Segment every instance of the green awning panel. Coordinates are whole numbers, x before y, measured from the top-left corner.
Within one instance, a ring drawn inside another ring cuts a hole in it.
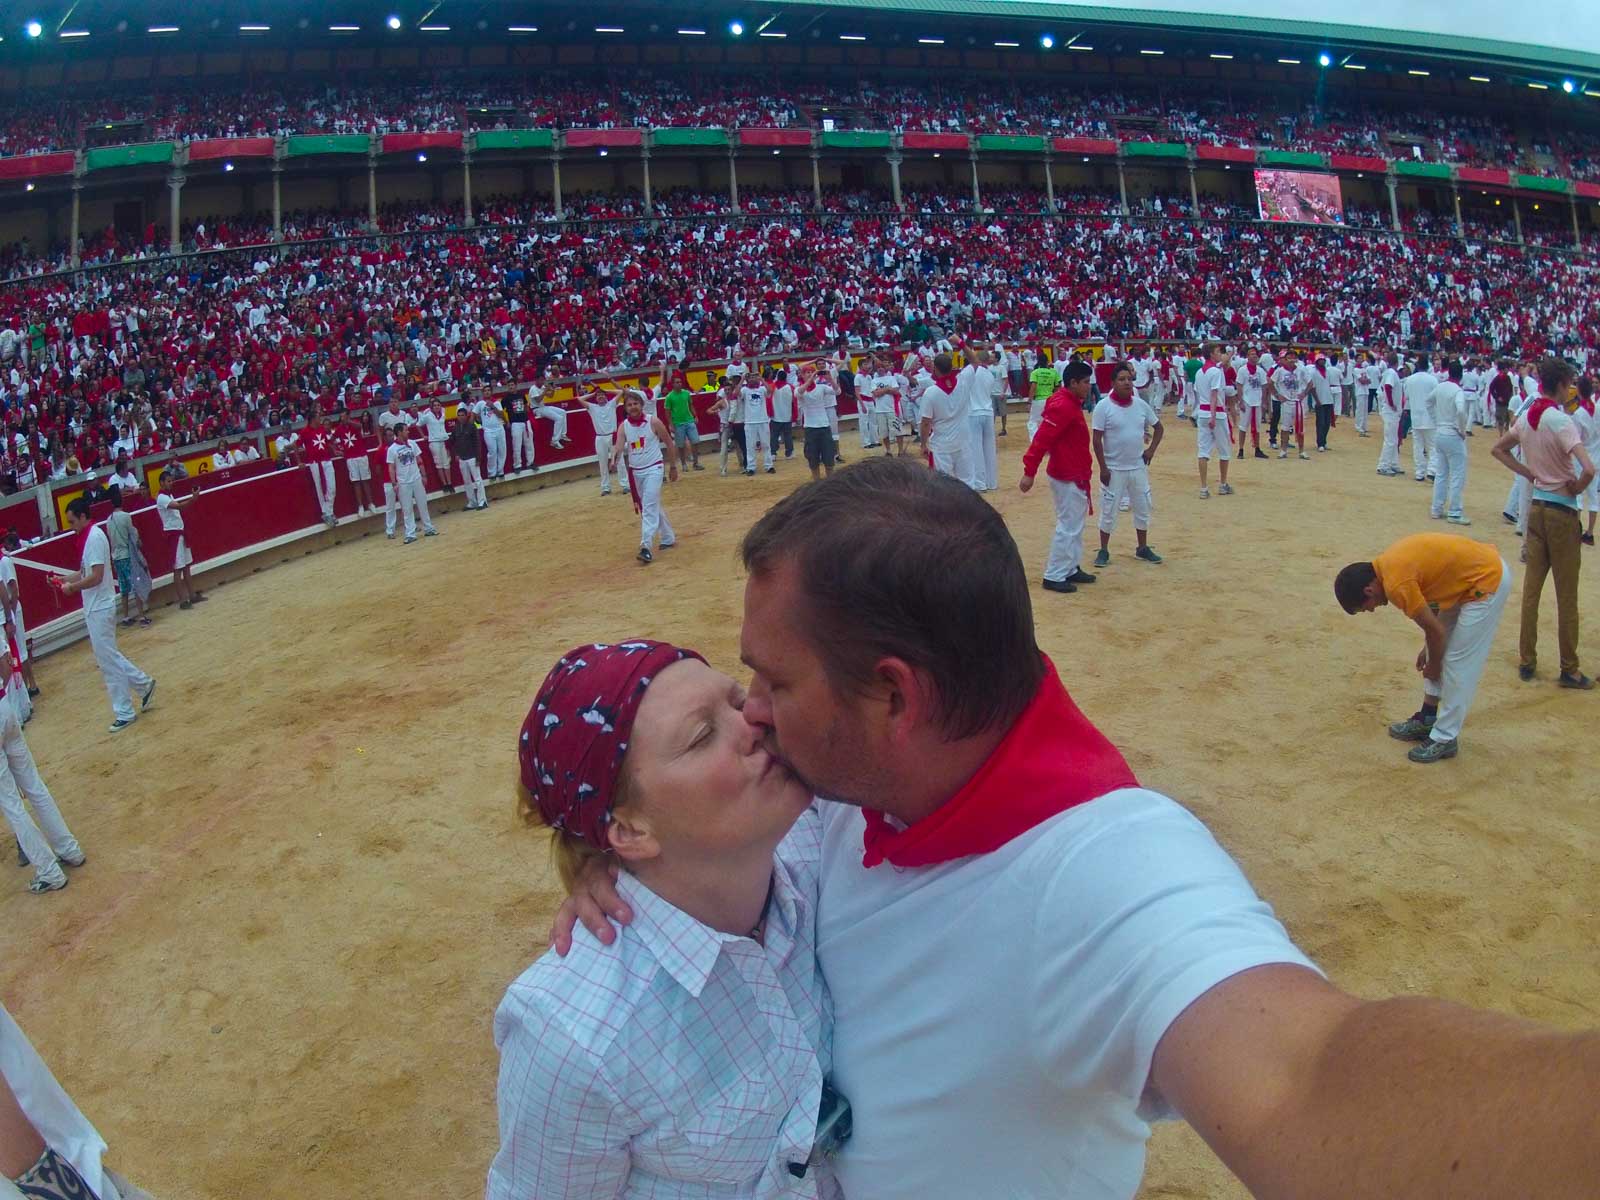
[[[1262,150],[1258,161],[1263,165],[1327,170],[1330,164],[1326,155],[1312,152],[1297,152],[1274,150]]]
[[[891,137],[887,131],[862,131],[856,130],[846,131],[834,130],[820,133],[821,146],[828,148],[855,149],[889,149],[891,145]]]
[[[652,143],[658,147],[726,147],[729,143],[729,135],[726,129],[718,128],[700,128],[664,127],[652,130]]]
[[[175,147],[172,141],[164,141],[120,146],[95,148],[87,151],[85,155],[85,170],[92,171],[109,168],[146,165],[164,165],[172,163]]]
[[[1391,165],[1396,175],[1448,181],[1451,177],[1451,169],[1448,164],[1415,161],[1402,159],[1394,161]]]
[[[1186,159],[1188,155],[1188,147],[1185,143],[1124,142],[1121,146],[1122,153],[1128,158]]]
[[[371,139],[369,134],[348,134],[344,135],[304,135],[287,137],[285,145],[287,157],[329,154],[367,154],[371,145]]]
[[[538,129],[514,129],[482,131],[476,134],[476,149],[483,150],[552,149],[554,144],[554,131],[548,128]]]
[[[1033,153],[1043,153],[1045,149],[1045,138],[1041,136],[984,134],[977,139],[977,148],[982,151]]]
[[[1570,182],[1563,179],[1523,174],[1519,174],[1515,176],[1516,187],[1525,190],[1556,193],[1565,195],[1570,193]]]

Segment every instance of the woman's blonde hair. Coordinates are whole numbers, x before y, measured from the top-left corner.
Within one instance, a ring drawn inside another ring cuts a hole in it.
[[[550,834],[552,859],[564,887],[570,895],[582,869],[590,860],[603,857],[610,853],[609,848],[599,847],[571,832],[548,826],[534,798],[519,778],[516,786],[518,815],[526,825],[548,829]],[[612,814],[627,811],[634,789],[625,761],[615,784],[611,809]]]

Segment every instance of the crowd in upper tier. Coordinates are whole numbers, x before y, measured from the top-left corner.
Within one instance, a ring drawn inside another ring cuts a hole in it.
[[[1130,219],[1104,212],[1068,220],[996,212],[953,216],[919,211],[902,214],[784,212],[736,221],[715,214],[668,223],[484,225],[471,231],[437,229],[396,237],[141,262],[75,276],[42,277],[0,287],[0,476],[12,486],[109,462],[119,448],[139,453],[282,423],[312,409],[583,373],[651,367],[665,355],[701,360],[733,353],[796,356],[838,347],[921,341],[952,333],[1026,342],[1062,338],[1263,339],[1448,348],[1529,356],[1551,351],[1583,354],[1600,342],[1600,285],[1591,259],[1499,243],[1228,221]],[[509,201],[485,218],[526,216]]]
[[[89,129],[101,134],[109,124],[120,140],[218,138],[286,134],[396,132],[443,129],[652,126],[819,126],[831,119],[839,128],[1026,133],[1142,140],[1170,140],[1398,157],[1419,153],[1426,159],[1580,177],[1600,172],[1600,126],[1518,128],[1510,118],[1421,108],[1414,100],[1334,100],[1319,107],[1198,81],[1165,80],[1157,91],[1129,84],[1017,78],[1001,82],[957,74],[945,81],[885,82],[875,74],[834,78],[621,71],[595,76],[549,72],[442,74],[398,83],[353,75],[336,80],[271,79],[183,84],[144,81],[60,90],[36,88],[7,97],[0,119],[0,156],[78,148]]]

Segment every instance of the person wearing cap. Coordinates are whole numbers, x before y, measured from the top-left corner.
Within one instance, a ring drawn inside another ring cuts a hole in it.
[[[426,489],[421,466],[422,448],[410,437],[410,425],[402,421],[393,426],[394,441],[386,450],[385,457],[394,481],[405,529],[404,544],[408,545],[417,542],[417,525],[419,520],[425,537],[437,536],[437,530],[431,521],[427,505]]]
[[[617,867],[617,888],[636,912],[634,923],[608,945],[581,931],[565,959],[549,951],[512,983],[495,1013],[500,1143],[488,1173],[487,1200],[575,1196],[773,1196],[836,1200],[840,1195],[829,1155],[818,1147],[819,1120],[831,1103],[831,1002],[816,963],[815,925],[821,821],[808,790],[765,749],[758,731],[742,719],[743,690],[693,651],[645,639],[575,647],[557,661],[540,688],[518,736],[519,808],[527,824],[549,829],[556,863],[569,885],[587,862]]]

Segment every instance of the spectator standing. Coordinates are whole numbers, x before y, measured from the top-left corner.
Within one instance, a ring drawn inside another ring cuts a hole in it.
[[[1137,541],[1136,557],[1155,565],[1164,561],[1147,543],[1152,506],[1148,467],[1163,438],[1164,429],[1158,416],[1133,391],[1133,368],[1124,361],[1112,365],[1112,392],[1096,403],[1092,419],[1092,447],[1098,466],[1102,505],[1099,521],[1100,547],[1095,560],[1097,568],[1110,566],[1109,541],[1115,529],[1121,498],[1129,497]]]
[[[422,470],[421,447],[410,436],[410,427],[404,423],[394,426],[394,441],[386,451],[386,459],[392,472],[405,529],[404,544],[414,544],[417,540],[417,525],[419,520],[425,537],[437,536],[437,530],[432,523],[427,506],[426,491]]]
[[[336,478],[333,460],[336,447],[336,441],[333,431],[324,426],[321,408],[313,408],[300,441],[305,459],[310,471],[318,504],[324,524],[330,528],[335,526],[334,508],[336,496]]]
[[[458,407],[455,424],[449,435],[448,451],[461,475],[467,510],[482,510],[488,507],[485,487],[478,460],[480,442],[477,429],[469,409],[464,405]],[[393,536],[393,504],[391,500],[386,510],[389,536]],[[441,475],[449,478],[448,462]]]
[[[151,624],[145,603],[136,593],[133,581],[134,553],[139,544],[139,535],[130,514],[125,510],[122,489],[115,484],[109,490],[112,510],[105,523],[114,573],[123,604],[122,627],[131,627],[135,622],[135,609],[137,607],[139,623],[145,627]]]
[[[12,686],[12,660],[8,649],[0,648],[0,808],[35,874],[28,891],[39,895],[68,886],[63,866],[80,867],[85,863],[84,853],[64,821],[54,799],[41,778],[25,739],[14,707],[3,694]]]
[[[1419,355],[1413,365],[1413,369],[1401,384],[1410,421],[1413,440],[1414,480],[1433,479],[1436,475],[1435,449],[1436,429],[1432,408],[1432,397],[1440,382],[1430,369],[1427,359]]]
[[[377,511],[370,492],[371,469],[365,432],[351,410],[345,409],[342,415],[342,420],[335,431],[339,444],[339,449],[346,465],[346,471],[357,501],[357,517],[364,517],[370,508],[374,515]]]
[[[22,548],[21,539],[15,528],[7,531],[0,548],[0,604],[3,608],[7,635],[17,650],[18,667],[25,681],[26,693],[30,700],[41,694],[32,669],[31,654],[29,650],[25,614],[23,610],[15,564],[10,561],[11,556]]]
[[[1079,584],[1095,583],[1096,577],[1081,568],[1083,530],[1090,503],[1091,471],[1090,434],[1083,410],[1093,370],[1087,363],[1070,363],[1065,370],[1063,387],[1047,401],[1039,429],[1023,457],[1023,475],[1018,488],[1024,493],[1030,492],[1040,464],[1045,463],[1057,519],[1041,584],[1046,590],[1073,594]]]
[[[1433,492],[1430,516],[1435,519],[1443,518],[1456,525],[1470,525],[1472,521],[1464,515],[1462,496],[1468,470],[1468,456],[1465,438],[1470,434],[1472,397],[1461,387],[1464,371],[1461,361],[1451,360],[1446,367],[1446,379],[1436,387],[1432,398],[1438,466]]]
[[[693,470],[700,471],[704,469],[698,458],[698,430],[693,410],[692,395],[680,379],[673,377],[671,388],[662,397],[673,438],[681,461],[687,461]]]
[[[189,610],[193,603],[205,601],[207,597],[193,589],[191,576],[193,557],[189,542],[183,513],[199,496],[198,490],[179,500],[164,485],[156,500],[158,515],[173,551],[173,584],[181,610]]]

